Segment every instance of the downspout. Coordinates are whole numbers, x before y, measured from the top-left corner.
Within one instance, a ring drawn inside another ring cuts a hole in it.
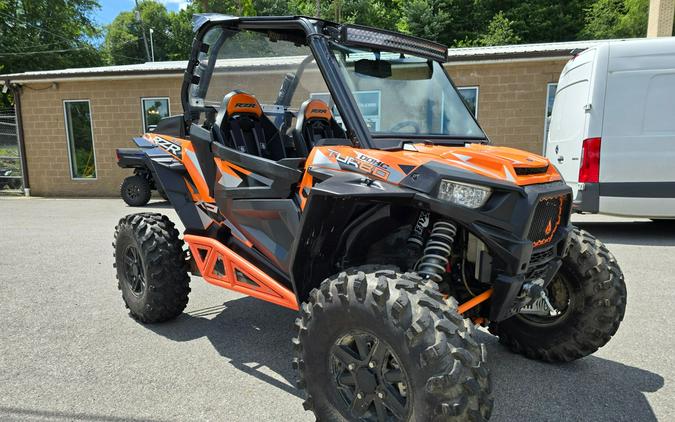
[[[17,128],[17,135],[22,172],[22,178],[25,196],[30,196],[30,188],[25,146],[21,102],[21,95],[20,97],[21,88],[19,85],[11,84],[9,80],[5,81],[5,85],[10,87],[14,97],[16,122]]]

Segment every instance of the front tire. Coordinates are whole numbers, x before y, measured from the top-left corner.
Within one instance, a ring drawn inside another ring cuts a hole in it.
[[[483,421],[489,418],[493,406],[490,376],[485,362],[486,356],[485,347],[472,339],[473,325],[458,314],[456,308],[447,303],[433,285],[422,285],[423,280],[413,272],[405,274],[375,266],[350,269],[322,282],[320,289],[313,290],[308,301],[302,304],[300,317],[296,322],[299,336],[293,340],[296,351],[294,365],[299,375],[298,386],[306,392],[305,409],[313,411],[318,421],[364,421]]]
[[[139,175],[135,175],[125,178],[120,187],[120,193],[123,200],[130,206],[134,206],[134,207],[147,205],[151,197],[151,187],[149,181],[145,178]]]
[[[182,241],[179,237],[174,225],[166,216],[155,213],[143,213],[129,215],[121,219],[116,229],[113,245],[114,251],[114,265],[118,282],[118,287],[131,316],[142,323],[153,323],[171,320],[182,313],[188,303],[189,283],[188,267]]]
[[[568,362],[590,355],[606,344],[616,332],[625,314],[626,300],[627,294],[623,274],[614,257],[604,244],[589,233],[575,228],[571,234],[570,245],[559,272],[547,287],[547,293],[554,307],[561,311],[560,315],[552,317],[532,317],[519,314],[499,323],[492,325],[491,331],[499,337],[501,343],[514,352],[522,354],[530,358],[550,362]]]

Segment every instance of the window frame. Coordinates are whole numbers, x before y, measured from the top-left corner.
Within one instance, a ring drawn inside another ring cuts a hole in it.
[[[93,127],[93,111],[90,99],[71,99],[67,100],[63,100],[64,126],[67,144],[70,176],[72,181],[94,181],[98,180],[98,166],[96,156],[96,151]],[[86,102],[89,108],[90,126],[92,145],[92,150],[94,161],[94,165],[95,177],[75,177],[74,172],[73,157],[74,159],[71,143],[68,118],[68,112],[66,104],[69,103],[80,103],[82,102]]]
[[[480,86],[476,85],[472,85],[468,86],[457,86],[457,90],[460,95],[462,95],[461,91],[463,90],[461,89],[471,89],[475,90],[476,94],[476,98],[475,111],[474,117],[477,121],[478,120],[479,112],[479,104]],[[463,96],[462,99],[464,100]]]
[[[558,82],[548,82],[546,85],[546,98],[544,106],[544,122],[543,143],[542,141],[543,149],[543,155],[545,155],[547,147],[548,139],[548,132],[550,123],[548,117],[548,106],[551,92],[550,87],[555,86],[554,92],[554,97],[557,91]],[[551,112],[553,110],[551,107]]]
[[[142,120],[142,127],[141,129],[142,133],[149,133],[146,129],[146,118],[145,114],[144,101],[149,100],[167,100],[167,110],[168,114],[167,117],[171,116],[171,110],[170,97],[166,96],[164,97],[140,97],[140,104]]]

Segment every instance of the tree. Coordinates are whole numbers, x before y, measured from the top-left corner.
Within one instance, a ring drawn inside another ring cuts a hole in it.
[[[493,18],[490,22],[486,33],[478,37],[478,45],[486,46],[499,45],[516,44],[521,41],[521,37],[514,32],[514,22],[510,20],[500,10]]]
[[[15,73],[29,71],[93,66],[102,64],[101,56],[90,40],[99,34],[99,29],[92,20],[91,15],[99,6],[96,0],[34,0],[30,1],[20,0],[0,0],[0,73]],[[0,106],[8,106],[11,101],[9,95],[0,95]]]
[[[251,16],[255,14],[254,0],[200,0],[198,1],[193,1],[192,4],[198,13],[218,13],[241,16]],[[264,3],[275,3],[272,1],[268,1]]]
[[[321,7],[320,14],[321,18],[341,23],[354,23],[379,27],[393,30],[397,29],[401,16],[402,5],[406,3],[402,0],[323,0],[319,2]],[[316,16],[316,0],[290,0],[288,3],[288,9],[287,13],[301,15],[312,16]]]
[[[501,45],[516,44],[521,41],[520,36],[516,34],[513,28],[514,26],[514,22],[510,20],[500,11],[493,17],[488,26],[486,33],[479,35],[477,39],[472,40],[466,39],[455,44],[460,47],[469,46],[488,46]]]
[[[404,31],[414,35],[450,45],[454,42],[452,27],[453,20],[449,12],[443,6],[444,0],[413,0],[406,3],[403,7],[403,16],[400,28]]]
[[[192,20],[193,14],[201,12],[195,2],[189,5],[184,9],[177,12],[169,13],[169,32],[170,36],[166,46],[166,55],[168,60],[185,60],[190,53],[192,42],[194,35],[192,27]]]
[[[646,35],[649,7],[649,0],[598,0],[586,9],[585,25],[579,34],[579,39],[598,39],[643,37]]]
[[[0,59],[3,73],[11,73],[28,71],[90,66],[100,64],[101,60],[97,50],[89,40],[98,35],[99,29],[94,23],[90,15],[99,6],[96,0],[35,0],[31,1],[19,0],[0,0]]]
[[[145,36],[149,38],[149,29],[153,29],[154,53],[156,61],[167,60],[171,52],[172,36],[170,32],[171,22],[165,6],[152,0],[143,0],[131,11],[120,13],[106,29],[107,30],[104,45],[105,52],[112,64],[126,64],[143,62],[147,60],[146,52],[143,39],[143,31],[145,31]],[[140,17],[140,21],[136,15],[136,11]]]
[[[288,0],[253,0],[253,8],[255,12],[255,15],[264,16],[283,16],[289,14]]]
[[[554,1],[548,0],[530,0],[499,2],[506,18],[513,22],[512,29],[524,43],[553,42],[575,40],[580,24],[583,20],[585,4],[589,3],[585,0]]]

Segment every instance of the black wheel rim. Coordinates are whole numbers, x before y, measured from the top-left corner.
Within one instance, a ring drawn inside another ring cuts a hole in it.
[[[336,341],[331,349],[330,358],[331,375],[339,396],[347,407],[352,417],[361,421],[402,421],[407,419],[411,401],[408,377],[393,349],[385,342],[374,335],[363,331],[355,331],[341,337]]]
[[[552,306],[560,313],[554,316],[546,316],[527,314],[517,314],[520,318],[531,324],[543,326],[550,326],[559,324],[566,320],[571,311],[575,305],[575,299],[568,279],[563,275],[558,273],[546,288],[546,293]]]
[[[140,296],[144,293],[146,286],[146,281],[143,267],[140,255],[138,249],[134,246],[128,246],[125,251],[124,256],[125,279],[130,292],[136,296]]]
[[[136,184],[133,184],[126,187],[126,191],[127,195],[130,199],[134,199],[138,197],[140,194],[140,186]]]

